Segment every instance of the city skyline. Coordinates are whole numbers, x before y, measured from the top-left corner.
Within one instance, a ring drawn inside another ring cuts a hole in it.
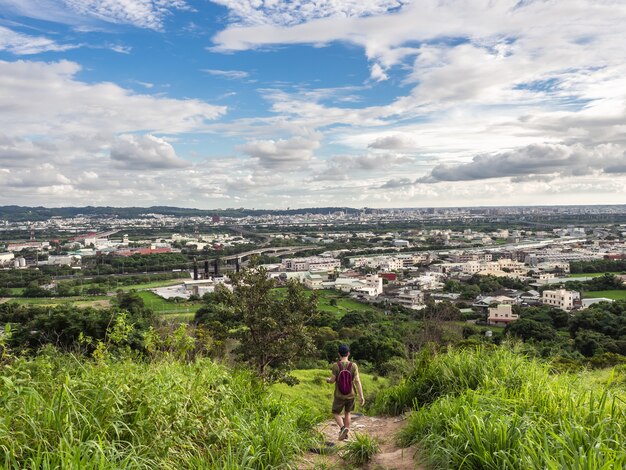
[[[611,204],[626,203],[626,3],[619,1],[454,1],[354,0],[290,1],[217,0],[211,1],[159,0],[0,0],[0,186],[0,205],[52,206],[169,206],[202,208],[251,207],[274,209],[325,206],[371,207],[500,206]]]

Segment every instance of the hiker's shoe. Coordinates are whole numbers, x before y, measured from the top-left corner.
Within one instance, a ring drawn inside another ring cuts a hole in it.
[[[338,440],[341,441],[342,441],[348,438],[349,429],[345,427],[343,427],[340,432],[339,435]]]

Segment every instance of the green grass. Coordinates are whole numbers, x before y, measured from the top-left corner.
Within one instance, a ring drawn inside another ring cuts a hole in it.
[[[159,469],[190,468],[213,469],[294,469],[293,461],[312,444],[310,430],[315,421],[306,411],[270,396],[246,371],[232,372],[206,359],[190,363],[167,360],[139,361],[129,357],[96,361],[61,355],[49,349],[35,359],[15,358],[4,367],[0,383],[0,469]]]
[[[274,384],[271,388],[271,393],[282,399],[298,403],[326,418],[331,416],[331,407],[334,390],[334,385],[326,383],[326,378],[330,377],[330,364],[327,370],[323,369],[295,370],[292,374],[301,382],[293,387],[285,384]],[[375,395],[389,386],[388,379],[377,377],[360,372],[360,376],[364,394],[366,398],[366,407],[375,399]],[[357,411],[363,412],[357,403]]]
[[[363,465],[371,461],[372,458],[375,454],[380,452],[380,446],[377,440],[366,434],[360,433],[355,433],[352,439],[348,440],[342,447],[340,453],[341,457],[351,463],[358,465]]]
[[[119,290],[120,289],[124,291],[148,289],[163,287],[181,284],[186,280],[190,280],[186,278],[184,279],[175,279],[156,281],[131,285],[124,286],[120,286]]]
[[[161,319],[171,322],[178,323],[188,323],[195,318],[195,313],[175,313],[173,314],[165,314],[161,316]]]
[[[177,302],[166,300],[152,292],[148,291],[138,291],[137,293],[143,300],[146,307],[151,309],[157,314],[163,315],[166,314],[195,314],[196,311],[203,306],[203,302],[195,302],[185,301]]]
[[[626,464],[626,443],[623,438],[626,415],[626,367],[618,367],[611,373],[551,374],[549,364],[527,359],[508,346],[498,348],[467,350],[451,350],[443,354],[424,353],[415,364],[414,370],[403,382],[380,395],[377,406],[392,412],[402,411],[401,403],[413,409],[407,425],[400,434],[401,445],[418,445],[427,463],[434,468],[477,469],[521,469],[537,468],[554,470],[567,468],[588,469],[606,469],[623,468]]]
[[[8,289],[12,296],[21,296],[23,293],[25,289],[26,288],[20,287],[16,287],[18,288],[8,288]]]
[[[335,313],[339,319],[348,312],[351,311],[357,311],[383,313],[381,309],[343,296],[341,293],[334,290],[319,290],[314,292],[316,292],[318,296],[318,309],[321,311],[325,311]],[[336,305],[331,305],[331,300],[336,300]]]
[[[584,298],[607,298],[617,300],[621,300],[626,299],[626,290],[608,290],[604,291],[594,291],[584,292]]]

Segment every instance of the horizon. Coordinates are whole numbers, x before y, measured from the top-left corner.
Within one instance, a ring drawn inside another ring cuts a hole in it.
[[[112,209],[152,209],[156,208],[189,210],[206,211],[206,212],[215,211],[241,210],[248,211],[294,211],[330,209],[340,210],[344,209],[355,210],[381,210],[385,211],[396,210],[452,209],[513,209],[536,208],[562,208],[585,207],[626,207],[626,203],[601,203],[597,204],[547,204],[525,205],[488,205],[474,206],[470,205],[464,206],[427,206],[383,207],[363,206],[359,207],[353,206],[313,206],[266,208],[262,207],[247,207],[243,206],[235,207],[222,207],[206,209],[195,207],[173,206],[163,205],[141,206],[96,206],[92,205],[74,206],[34,206],[6,205],[0,206],[0,210],[7,207],[15,207],[25,209],[43,209],[47,210],[74,209],[84,209],[88,208],[97,209],[111,208]]]
[[[264,210],[322,207],[417,208],[618,205],[626,203],[626,20],[626,4],[620,0],[581,0],[573,2],[458,0],[367,0],[276,1],[234,0],[108,0],[0,0],[0,187],[0,205],[59,207],[135,207],[166,206],[214,211],[221,207],[260,207]]]

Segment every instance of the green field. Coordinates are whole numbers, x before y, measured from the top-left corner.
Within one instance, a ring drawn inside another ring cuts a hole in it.
[[[153,281],[141,283],[126,285],[112,286],[108,284],[98,283],[86,283],[81,286],[83,291],[90,288],[102,288],[107,289],[113,292],[120,290],[127,292],[131,290],[138,290],[151,289],[153,288],[170,286],[183,283],[182,282],[187,279],[166,279],[168,280]]]
[[[143,300],[146,307],[158,314],[189,314],[193,315],[199,308],[203,306],[203,302],[191,302],[187,301],[177,302],[166,300],[152,292],[148,291],[139,291],[137,293]]]
[[[326,369],[295,370],[291,373],[301,382],[293,387],[282,383],[272,385],[271,389],[272,393],[289,401],[299,402],[326,417],[331,415],[332,396],[334,391],[334,385],[328,384],[324,380],[330,376],[330,366]],[[361,380],[364,394],[366,398],[366,405],[373,403],[374,398],[377,393],[387,388],[389,384],[387,379],[363,373],[359,373]],[[357,403],[357,412],[364,412]]]
[[[136,290],[149,289],[153,288],[170,286],[174,285],[181,284],[188,279],[172,279],[168,280],[155,281],[144,283],[125,286],[122,286],[118,289],[125,291]]]
[[[341,294],[336,291],[330,290],[321,290],[316,292],[318,293],[318,309],[321,311],[326,311],[335,313],[339,317],[341,317],[350,311],[363,311],[383,313],[381,309],[352,299],[347,297],[342,297]],[[332,299],[336,299],[336,305],[331,305],[330,303]]]
[[[608,290],[604,291],[594,291],[584,292],[584,298],[607,298],[617,300],[621,300],[626,299],[626,290]]]
[[[172,314],[165,314],[161,316],[161,319],[169,322],[178,323],[188,323],[194,319],[196,313],[174,313]]]

